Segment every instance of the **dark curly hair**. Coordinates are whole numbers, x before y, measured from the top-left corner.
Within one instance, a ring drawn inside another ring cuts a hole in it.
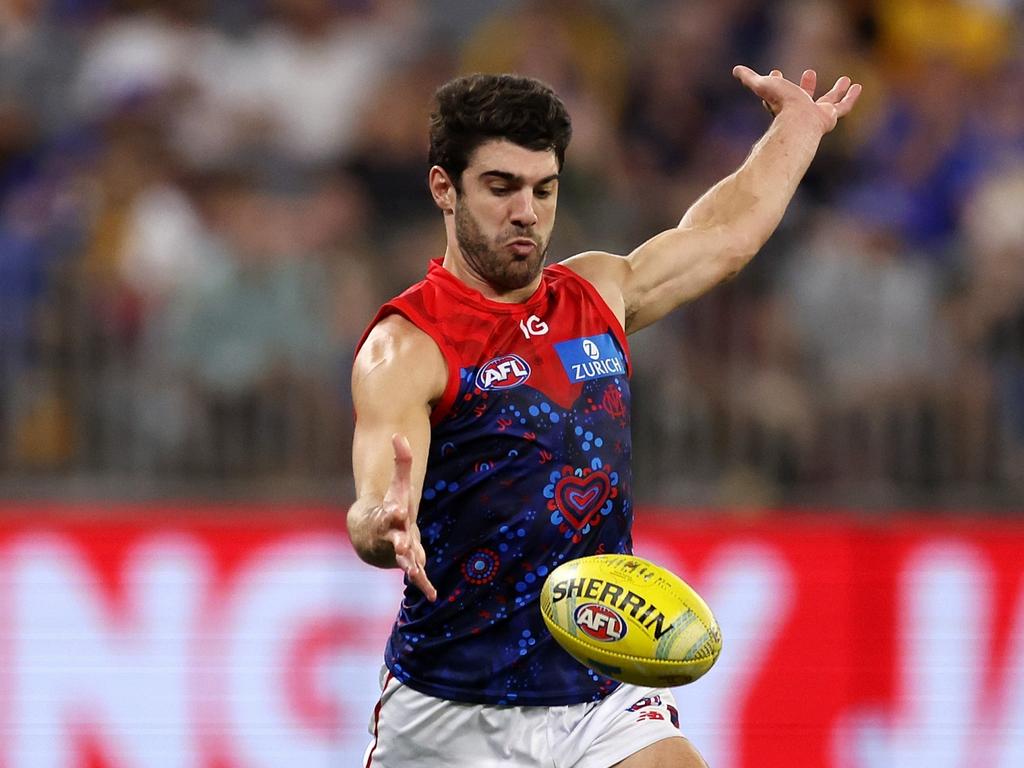
[[[458,190],[461,186],[461,177],[473,152],[480,145],[492,139],[505,139],[531,150],[553,150],[560,170],[572,132],[571,121],[564,104],[549,86],[533,78],[507,74],[473,74],[451,80],[437,90],[434,99],[436,108],[431,115],[429,161],[431,165],[438,165],[446,171]]]

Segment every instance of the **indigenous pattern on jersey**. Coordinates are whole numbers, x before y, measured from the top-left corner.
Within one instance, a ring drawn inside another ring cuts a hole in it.
[[[448,388],[432,413],[432,437],[418,520],[427,559],[426,572],[439,594],[431,605],[417,588],[408,585],[384,658],[397,679],[423,693],[460,702],[554,706],[596,700],[613,691],[617,683],[578,664],[554,642],[543,623],[537,601],[546,575],[564,561],[591,554],[631,552],[631,511],[628,342],[616,317],[590,284],[560,264],[545,268],[539,289],[524,304],[495,303],[471,289],[434,261],[425,279],[383,307],[371,327],[388,314],[399,313],[436,340],[448,364]]]

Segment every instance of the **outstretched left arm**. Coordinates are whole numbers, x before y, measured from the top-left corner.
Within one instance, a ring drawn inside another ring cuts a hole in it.
[[[816,73],[811,70],[804,72],[799,84],[785,80],[777,70],[765,77],[739,65],[733,73],[743,84],[761,98],[776,118],[739,169],[713,186],[684,215],[678,226],[648,240],[624,258],[596,252],[580,254],[564,263],[592,282],[619,315],[628,333],[641,329],[736,273],[759,251],[778,225],[821,140],[851,110],[862,89],[844,76],[828,92],[815,101]]]

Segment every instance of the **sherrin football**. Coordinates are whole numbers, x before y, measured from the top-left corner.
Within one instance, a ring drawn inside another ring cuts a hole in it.
[[[584,557],[564,563],[549,574],[542,588],[540,605],[544,621],[555,640],[579,662],[608,677],[633,684],[656,687],[678,686],[692,682],[707,672],[718,658],[722,644],[720,629],[708,606],[692,588],[672,572],[649,561],[632,555],[611,554]]]

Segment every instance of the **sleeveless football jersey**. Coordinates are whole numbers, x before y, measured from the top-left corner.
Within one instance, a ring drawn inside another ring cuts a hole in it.
[[[524,304],[495,303],[463,283],[434,260],[425,279],[384,306],[370,327],[389,314],[399,313],[433,338],[448,364],[449,384],[431,416],[432,435],[418,521],[427,558],[426,571],[439,594],[432,605],[416,587],[408,586],[384,656],[387,666],[400,681],[428,695],[464,702],[553,706],[596,700],[613,691],[617,683],[580,665],[558,646],[544,626],[538,603],[544,577],[560,563],[590,554],[631,552],[632,517],[627,339],[619,322],[592,285],[561,264],[545,268],[539,288]]]

